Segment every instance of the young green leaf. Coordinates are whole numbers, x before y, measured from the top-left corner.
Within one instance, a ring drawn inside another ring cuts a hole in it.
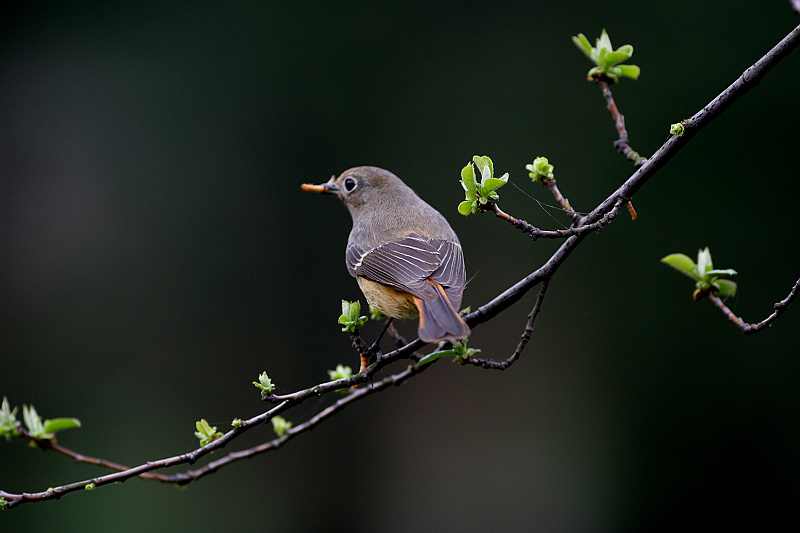
[[[527,164],[525,168],[529,171],[529,177],[534,181],[546,184],[546,182],[554,180],[554,166],[550,164],[546,157],[536,157],[532,164]]]
[[[280,437],[284,436],[288,430],[292,427],[292,423],[286,420],[280,416],[274,416],[271,420],[274,432]]]
[[[732,269],[713,269],[707,271],[706,274],[708,276],[724,276],[735,275],[738,273]]]
[[[638,79],[641,72],[640,66],[632,65],[616,65],[615,67],[619,72],[619,76],[630,78],[634,80]]]
[[[16,405],[12,410],[6,396],[4,397],[0,409],[0,435],[4,436],[8,441],[15,437],[19,436],[18,427],[19,422],[16,417],[17,409]]]
[[[491,159],[487,156],[479,156],[475,155],[477,156],[473,156],[473,160],[478,169],[481,176],[481,180],[482,182],[489,177],[493,176],[493,164]]]
[[[736,295],[737,285],[736,283],[730,280],[724,279],[719,279],[714,282],[718,289],[718,295],[723,298],[728,297],[732,297]]]
[[[208,422],[204,419],[196,422],[196,429],[195,436],[199,439],[199,443],[201,447],[206,445],[223,436],[223,433],[217,431],[216,426],[210,426]]]
[[[44,421],[44,426],[43,428],[45,432],[51,434],[67,429],[76,428],[80,428],[81,424],[79,420],[74,418],[58,418],[56,419],[49,419]]]
[[[618,52],[613,52],[606,54],[605,59],[606,65],[611,66],[615,65],[620,62],[630,58],[630,55]]]
[[[576,46],[591,60],[593,60],[592,51],[591,45],[586,37],[581,32],[577,36],[573,36],[572,39]]]
[[[270,379],[265,371],[259,375],[259,380],[252,383],[261,390],[262,395],[266,395],[271,393],[275,388]]]
[[[707,247],[698,252],[697,267],[700,276],[704,276],[709,271],[713,269],[713,265],[711,257],[710,252]]]
[[[342,313],[338,320],[339,324],[343,325],[342,331],[352,333],[364,325],[368,319],[366,316],[360,316],[361,308],[359,301],[350,302],[342,299]]]
[[[334,381],[340,379],[344,379],[352,377],[353,372],[351,367],[340,364],[338,364],[335,370],[329,370],[327,371],[331,381]],[[342,393],[349,393],[351,389],[342,388],[337,390],[337,392]]]
[[[605,29],[603,29],[600,37],[596,41],[597,48],[599,52],[603,54],[607,53],[613,49],[610,38]]]
[[[382,320],[384,317],[382,313],[376,308],[371,305],[369,307],[369,318],[376,321],[378,320]]]
[[[483,182],[483,186],[486,191],[490,192],[495,190],[506,184],[508,180],[508,172],[499,178],[488,178]]]
[[[458,208],[458,212],[463,215],[466,216],[473,213],[476,213],[477,211],[474,201],[466,201],[466,200],[459,203]]]
[[[495,190],[508,183],[508,173],[498,178],[494,178],[493,162],[489,156],[477,156],[473,156],[473,162],[468,164],[462,169],[460,181],[465,192],[465,200],[458,205],[458,212],[465,216],[485,210],[484,206],[491,202],[500,199]],[[477,168],[480,178],[480,182],[476,181],[473,166]]]
[[[696,263],[690,258],[684,254],[677,253],[675,254],[671,254],[661,259],[662,262],[670,266],[689,277],[696,280],[700,279]]]
[[[442,357],[450,355],[454,355],[456,356],[454,360],[457,362],[462,360],[479,352],[479,349],[468,348],[467,345],[468,340],[466,339],[462,341],[454,342],[452,348],[448,350],[436,351],[421,358],[417,364],[421,366],[430,363]]]
[[[591,81],[605,79],[611,83],[617,83],[620,77],[628,77],[636,80],[640,73],[639,67],[632,65],[617,65],[633,56],[633,46],[628,44],[614,50],[608,35],[604,29],[593,48],[583,33],[571,38],[573,42],[596,66],[591,69],[586,77]]]
[[[625,45],[623,45],[618,48],[615,53],[618,53],[623,55],[626,56],[625,59],[630,58],[633,54],[633,46],[629,44]]]
[[[677,123],[671,124],[670,129],[670,134],[681,136],[685,133],[685,127],[683,122],[681,122]]]
[[[468,194],[468,200],[469,198],[469,194],[471,193],[473,197],[473,201],[476,194],[476,182],[472,163],[468,163],[461,171],[461,182],[464,189]]]
[[[448,349],[450,350],[435,351],[423,357],[418,361],[418,365],[421,366],[432,362],[442,357],[450,355],[456,355],[456,351],[452,349]]]
[[[36,439],[40,439],[47,440],[52,438],[52,434],[45,432],[43,423],[41,418],[38,414],[33,405],[30,406],[23,404],[23,420],[30,436]]]
[[[329,370],[327,371],[331,380],[332,381],[352,377],[352,367],[338,364],[335,370]]]
[[[735,282],[723,279],[717,279],[723,276],[730,276],[738,274],[734,269],[714,269],[710,251],[707,247],[698,251],[697,264],[684,254],[671,254],[665,257],[661,261],[696,281],[693,296],[694,300],[701,300],[709,294],[714,294],[725,297],[735,295],[737,286]]]

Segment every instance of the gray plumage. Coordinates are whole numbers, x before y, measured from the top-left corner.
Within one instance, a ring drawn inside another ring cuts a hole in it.
[[[415,318],[421,310],[419,336],[425,342],[453,341],[466,338],[471,331],[457,313],[461,302],[466,279],[462,248],[455,233],[441,214],[417,196],[415,192],[389,171],[375,167],[357,167],[348,170],[326,185],[326,192],[336,193],[350,211],[353,221],[346,251],[347,269],[358,281],[369,303],[386,315],[398,318]],[[413,297],[419,298],[422,303],[414,303]],[[381,286],[395,289],[387,292]]]

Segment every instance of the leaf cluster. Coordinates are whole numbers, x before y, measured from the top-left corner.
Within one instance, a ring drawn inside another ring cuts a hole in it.
[[[361,306],[359,301],[350,302],[342,299],[342,313],[337,322],[342,325],[342,331],[352,333],[364,325],[368,320],[366,316],[360,316],[361,310]]]
[[[436,351],[421,358],[418,363],[420,366],[435,361],[435,360],[445,356],[454,355],[454,362],[460,362],[482,351],[480,349],[468,348],[467,345],[468,339],[461,340],[463,341],[454,342],[451,349]]]
[[[714,269],[710,252],[707,247],[698,251],[697,262],[685,255],[678,253],[665,256],[661,261],[696,281],[693,297],[695,301],[699,300],[711,294],[723,297],[735,296],[737,284],[729,279],[719,279],[723,276],[730,276],[738,274],[734,269]]]
[[[529,176],[533,181],[545,184],[554,180],[554,166],[550,164],[546,157],[536,157],[532,164],[527,164],[526,168],[529,172]]]
[[[335,381],[341,379],[346,379],[352,377],[353,371],[351,367],[346,365],[338,364],[335,370],[329,370],[327,371],[331,381]],[[344,388],[342,389],[338,389],[337,392],[341,393],[345,393],[349,392],[349,389]]]
[[[259,380],[253,382],[254,386],[260,389],[263,395],[269,394],[275,389],[275,385],[271,381],[266,372],[266,370],[259,375]]]
[[[22,414],[27,436],[34,439],[33,446],[37,445],[34,441],[55,440],[55,434],[59,431],[72,428],[77,428],[82,425],[77,418],[68,418],[42,419],[33,405],[23,405]],[[16,416],[19,409],[15,406],[12,410],[6,396],[4,397],[0,408],[0,435],[10,440],[21,435],[19,422]]]
[[[495,191],[507,183],[509,175],[505,173],[499,178],[494,177],[494,170],[492,161],[489,156],[477,156],[462,169],[460,182],[465,192],[465,200],[459,204],[458,211],[465,216],[483,211],[490,202],[498,200],[500,196]],[[480,181],[476,179],[475,169],[477,169]]]
[[[588,71],[587,78],[590,82],[605,79],[613,84],[618,82],[620,77],[627,77],[636,80],[640,74],[640,68],[635,65],[619,65],[633,55],[633,46],[628,44],[621,46],[614,51],[609,36],[603,28],[600,38],[596,39],[596,46],[592,47],[587,38],[581,33],[571,38],[574,43],[596,66]]]
[[[202,419],[196,423],[196,429],[195,436],[199,439],[199,443],[201,447],[206,445],[223,436],[223,433],[218,431],[216,426],[212,426],[204,419]]]
[[[284,436],[288,430],[292,427],[292,423],[284,418],[280,416],[276,416],[271,419],[271,423],[274,431],[278,437]]]

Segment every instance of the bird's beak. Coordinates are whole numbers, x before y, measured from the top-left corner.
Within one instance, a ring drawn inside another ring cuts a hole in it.
[[[338,193],[338,189],[335,184],[335,176],[332,176],[330,180],[323,184],[318,185],[305,183],[301,185],[301,189],[305,191],[314,192],[325,194],[332,194],[334,195]]]

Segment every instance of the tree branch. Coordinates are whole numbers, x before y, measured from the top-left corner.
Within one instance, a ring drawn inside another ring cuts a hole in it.
[[[101,467],[119,471],[129,471],[130,467],[100,458],[86,456],[75,451],[60,445],[52,439],[41,439],[33,437],[25,428],[20,427],[18,430],[23,437],[31,439],[42,451],[52,450],[71,458],[76,462],[95,465]],[[164,476],[161,474],[146,472],[138,475],[140,478],[164,481]]]
[[[774,311],[766,318],[760,322],[755,324],[748,323],[733,313],[727,306],[721,298],[713,293],[709,292],[706,296],[729,320],[738,326],[744,335],[752,335],[767,328],[783,314],[791,303],[795,300],[800,289],[800,278],[795,283],[787,297],[780,301],[774,304]]]
[[[788,296],[774,305],[774,311],[767,318],[760,322],[755,324],[744,323],[744,322],[738,324],[740,328],[745,335],[751,335],[769,327],[775,321],[786,311],[788,307],[796,298],[800,289],[800,279],[797,279]]]
[[[507,221],[516,228],[524,232],[529,233],[532,239],[536,240],[540,238],[565,238],[576,235],[601,231],[603,227],[613,222],[617,215],[621,206],[625,201],[619,200],[609,212],[604,214],[599,220],[590,224],[559,230],[543,230],[530,224],[524,220],[518,219],[502,211],[496,203],[491,203],[491,208],[495,213],[497,217]]]
[[[619,138],[614,143],[615,148],[627,159],[633,162],[635,168],[638,168],[647,161],[647,158],[634,151],[630,145],[628,133],[626,129],[624,118],[617,106],[610,88],[610,84],[604,79],[600,78],[596,80],[607,103],[607,107],[615,121],[615,126],[618,132]],[[631,201],[627,201],[627,206],[632,219],[635,220],[639,217]]]
[[[597,82],[607,103],[607,107],[615,121],[615,126],[617,130],[619,137],[613,144],[621,154],[634,163],[636,169],[646,162],[647,158],[634,151],[630,145],[629,136],[626,129],[624,117],[619,110],[614,99],[609,83],[603,79],[598,79]]]
[[[632,198],[638,190],[704,127],[750,90],[755,87],[772,68],[800,44],[800,26],[795,28],[766,54],[751,66],[720,94],[689,119],[681,121],[685,132],[681,135],[673,135],[621,186],[600,204],[588,215],[582,219],[582,223],[592,222],[603,215],[620,197]]]
[[[150,461],[124,471],[88,479],[49,489],[43,492],[14,494],[0,490],[0,498],[5,499],[5,508],[11,508],[23,503],[60,499],[63,495],[80,490],[90,490],[105,485],[124,481],[148,472],[161,468],[171,467],[181,464],[192,464],[202,457],[217,449],[223,448],[240,434],[256,426],[263,424],[284,410],[291,406],[291,402],[286,401],[259,415],[241,423],[238,427],[233,428],[220,438],[206,445],[191,452],[166,458],[156,461]]]
[[[164,477],[159,480],[169,483],[186,484],[211,473],[226,465],[242,459],[247,459],[278,448],[294,437],[310,429],[342,410],[348,405],[364,397],[393,386],[398,386],[410,378],[422,372],[432,365],[432,363],[419,366],[415,364],[409,366],[405,370],[373,383],[367,387],[350,390],[347,395],[321,411],[303,423],[292,427],[282,436],[262,444],[246,450],[231,453],[198,469]]]
[[[744,321],[733,313],[727,306],[720,297],[714,294],[709,292],[706,297],[719,309],[723,312],[730,321],[737,325],[741,327]]]
[[[471,356],[465,358],[460,362],[463,364],[469,364],[489,369],[505,370],[513,364],[519,357],[529,341],[533,332],[534,323],[541,309],[549,281],[544,280],[531,313],[529,314],[527,323],[517,347],[510,357],[503,361],[498,361],[490,359],[485,359],[475,358]]]
[[[509,359],[498,364],[507,366],[517,359],[529,340],[535,320],[541,308],[547,285],[557,270],[588,234],[611,222],[622,204],[626,202],[700,130],[729,106],[758,83],[765,74],[800,43],[800,27],[797,27],[712,101],[692,117],[682,122],[685,131],[682,136],[672,135],[652,157],[590,213],[576,221],[574,228],[541,236],[566,237],[565,241],[543,265],[467,316],[465,320],[473,328],[489,320],[516,302],[536,284],[543,284],[516,351]],[[272,408],[246,421],[237,421],[236,425],[221,437],[191,452],[145,463],[129,469],[49,489],[45,492],[16,494],[0,491],[0,496],[8,508],[24,503],[57,499],[68,493],[118,482],[146,474],[158,469],[193,463],[215,450],[222,449],[245,431],[264,424],[279,414],[308,399],[370,381],[379,369],[397,360],[410,358],[426,344],[418,339],[387,354],[354,376],[324,383],[286,395],[266,395],[263,399],[275,403]],[[289,430],[282,436],[250,449],[231,453],[199,469],[171,476],[151,476],[161,481],[186,483],[210,473],[231,462],[276,449],[292,438],[322,422],[353,402],[379,391],[401,383],[431,366],[411,364],[404,370],[366,387],[353,390],[303,423]],[[799,279],[787,298],[776,304],[775,312],[761,323],[749,326],[752,332],[770,326],[797,296],[800,283]],[[98,459],[95,464],[114,468],[123,466]]]

